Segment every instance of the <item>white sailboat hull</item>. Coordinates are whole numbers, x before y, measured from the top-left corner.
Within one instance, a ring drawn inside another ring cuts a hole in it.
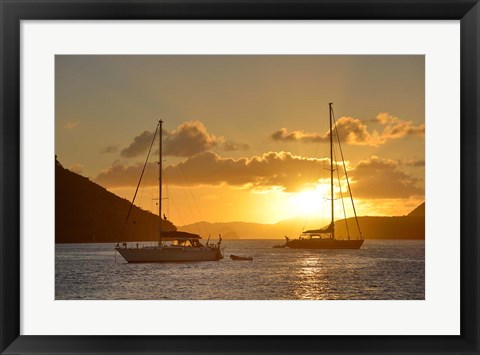
[[[197,248],[193,247],[175,248],[151,247],[153,248],[115,248],[128,263],[149,263],[172,262],[206,261],[217,261],[223,258],[223,257],[219,249],[213,249],[206,247]]]

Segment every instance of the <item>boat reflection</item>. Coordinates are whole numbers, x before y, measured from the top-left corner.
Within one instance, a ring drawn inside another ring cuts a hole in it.
[[[313,299],[326,299],[328,294],[327,283],[327,270],[321,261],[321,253],[314,253],[316,254],[303,256],[298,255],[299,260],[298,261],[297,266],[294,270],[295,279],[293,287],[294,299],[306,300]]]

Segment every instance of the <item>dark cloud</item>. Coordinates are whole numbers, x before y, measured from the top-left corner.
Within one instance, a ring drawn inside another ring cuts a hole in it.
[[[171,185],[192,187],[201,185],[220,186],[224,185],[257,190],[279,189],[288,192],[294,192],[313,187],[319,182],[324,183],[329,182],[329,159],[308,158],[294,155],[287,152],[268,152],[260,156],[246,157],[237,159],[221,157],[210,150],[196,155],[174,165],[167,166],[164,170],[164,179]],[[423,181],[412,176],[401,170],[402,166],[410,165],[415,166],[421,164],[421,161],[409,161],[403,162],[371,156],[373,157],[359,162],[357,166],[349,170],[352,189],[355,198],[379,199],[391,199],[424,196]],[[94,181],[107,187],[116,187],[135,186],[142,170],[143,164],[127,165],[117,162],[111,167],[100,173]],[[152,170],[158,167],[155,163],[149,163],[147,169]],[[152,185],[156,184],[155,180],[143,182]],[[343,179],[343,169],[339,163],[340,174]]]
[[[425,167],[425,160],[419,159],[407,159],[409,160],[405,160],[401,161],[402,164],[406,166],[417,167]]]
[[[103,171],[96,177],[94,181],[103,186],[108,187],[123,187],[136,186],[138,182],[143,166],[143,163],[129,165],[119,162],[115,162],[111,167]],[[158,165],[153,162],[148,164],[147,168],[150,172],[153,169],[158,169]],[[151,181],[143,181],[146,183],[151,183]]]
[[[249,149],[249,145],[245,143],[240,143],[229,140],[228,140],[224,142],[222,147],[224,151],[244,151]]]
[[[215,136],[208,133],[202,122],[196,121],[187,121],[178,126],[176,130],[165,136],[163,148],[163,154],[166,155],[181,157],[189,157],[204,152],[213,147],[217,146],[219,139]]]
[[[336,126],[341,142],[346,142],[350,144],[363,145],[379,145],[380,140],[376,131],[369,133],[366,125],[361,120],[348,117],[341,117],[336,121]],[[289,132],[285,127],[271,134],[271,138],[276,141],[304,142],[305,143],[324,143],[329,142],[330,138],[329,132],[325,132],[324,134],[318,133],[309,133],[301,131],[293,131]]]
[[[121,150],[120,155],[125,158],[130,158],[138,156],[143,154],[147,151],[150,146],[152,142],[153,136],[154,133],[149,131],[144,131],[139,135],[135,137],[133,141],[128,147]]]
[[[202,122],[196,121],[188,121],[179,125],[176,130],[170,132],[163,130],[163,156],[190,157],[208,150],[217,146],[222,145],[223,149],[227,151],[240,150],[245,150],[249,148],[247,144],[232,142],[234,141],[225,141],[223,137],[218,137],[208,132]],[[153,132],[147,131],[143,131],[140,135],[136,136],[131,144],[126,148],[121,151],[121,156],[125,158],[137,157],[146,153],[153,139]],[[159,150],[154,150],[155,154]]]
[[[271,152],[258,156],[237,159],[223,158],[210,151],[164,169],[167,176],[171,176],[170,181],[175,180],[175,177],[187,176],[189,184],[204,185],[224,185],[245,186],[253,188],[262,188],[279,187],[288,191],[295,191],[313,185],[319,178],[329,176],[325,169],[329,163],[328,159],[307,158],[293,155],[287,152]],[[182,184],[181,179],[177,182]]]
[[[103,147],[100,151],[100,153],[105,154],[112,153],[116,153],[118,150],[118,145],[110,145]]]
[[[282,128],[272,134],[271,133],[271,138],[275,141],[286,141],[293,142],[297,141],[309,143],[318,142],[324,142],[328,141],[329,134],[324,135],[316,133],[308,133],[301,131],[293,131],[289,132],[286,128]]]
[[[345,116],[338,119],[335,126],[341,141],[354,145],[363,145],[376,146],[384,144],[391,140],[402,138],[408,136],[413,136],[424,137],[425,129],[425,124],[414,125],[412,121],[405,121],[385,113],[380,113],[375,120],[365,121],[350,117]],[[321,143],[328,142],[330,138],[329,132],[321,133],[311,133],[300,131],[288,131],[285,127],[271,134],[271,138],[275,141],[314,143],[316,142]],[[377,130],[369,131],[366,122],[374,122],[385,126],[380,134]]]
[[[217,186],[222,185],[228,185],[240,187],[248,187],[254,189],[260,189],[277,187],[289,191],[297,191],[306,187],[310,187],[320,179],[328,177],[329,160],[296,156],[286,152],[271,152],[258,156],[237,159],[223,158],[212,152],[208,151],[191,157],[180,163],[166,167],[163,174],[170,185],[186,185],[190,186],[207,185]],[[127,165],[117,163],[110,168],[100,173],[95,180],[99,184],[110,187],[129,186],[136,186],[143,164]],[[155,164],[151,163],[149,169],[155,168]]]
[[[399,169],[400,162],[394,160],[384,159],[374,156],[366,160],[361,161],[350,173],[352,189],[354,196],[359,198],[380,199],[409,198],[408,197],[424,195],[424,190],[421,183],[418,179],[407,174]]]

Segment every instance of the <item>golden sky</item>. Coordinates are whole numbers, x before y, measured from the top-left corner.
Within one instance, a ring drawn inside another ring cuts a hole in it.
[[[359,215],[404,215],[424,201],[425,70],[423,56],[255,56],[73,56],[57,55],[55,63],[56,153],[64,166],[87,177],[121,197],[132,198],[158,119],[164,120],[164,178],[165,212],[176,226],[201,221],[241,221],[271,223],[297,216],[329,219],[329,166],[328,103],[333,101],[338,130]],[[146,209],[156,211],[157,158],[154,154],[146,171],[136,204]],[[344,217],[340,203],[336,215]]]

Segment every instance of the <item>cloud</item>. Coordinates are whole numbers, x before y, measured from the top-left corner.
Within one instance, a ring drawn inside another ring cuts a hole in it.
[[[378,114],[376,118],[377,122],[385,126],[385,127],[382,133],[382,137],[384,140],[397,139],[402,138],[406,136],[413,136],[424,137],[425,131],[425,124],[414,125],[412,121],[405,121],[398,118],[387,113],[383,112]]]
[[[76,128],[79,124],[79,122],[77,121],[69,121],[65,123],[63,127],[68,130],[72,130]]]
[[[70,166],[69,165],[68,170],[69,170],[77,174],[81,174],[83,173],[84,165],[80,164],[74,164]]]
[[[335,127],[338,132],[341,141],[346,142],[353,145],[367,145],[376,146],[384,143],[376,130],[370,133],[368,130],[366,125],[361,120],[350,117],[342,117],[336,121]],[[334,139],[336,138],[334,135]]]
[[[204,152],[213,147],[217,146],[219,140],[216,136],[209,134],[201,121],[189,121],[181,124],[172,132],[166,135],[163,148],[163,154],[166,155],[180,157],[189,157]]]
[[[382,138],[383,140],[382,144],[389,140],[402,138],[408,136],[413,136],[424,137],[425,131],[425,125],[423,124],[417,126],[413,125],[411,121],[406,121],[395,124],[387,126],[384,130],[382,134]]]
[[[322,177],[329,176],[325,169],[329,163],[328,159],[307,158],[293,155],[287,152],[269,152],[262,155],[239,159],[223,158],[211,152],[206,153],[196,156],[165,169],[165,174],[170,177],[171,181],[178,177],[178,184],[184,184],[182,177],[186,175],[189,184],[198,185],[231,185],[240,187],[263,188],[279,187],[287,191],[295,191],[312,185]]]
[[[412,176],[407,174],[399,169],[401,163],[394,160],[380,158],[375,155],[366,160],[360,161],[356,167],[350,172],[352,191],[353,195],[358,198],[381,199],[408,198],[414,196],[419,196],[424,195],[424,189],[420,180]]]
[[[222,147],[224,151],[244,151],[249,149],[250,148],[248,144],[244,143],[240,143],[229,140],[228,140],[224,142]]]
[[[167,166],[164,170],[164,180],[170,185],[195,187],[203,185],[214,186],[231,186],[241,188],[246,188],[256,191],[281,190],[287,192],[296,192],[313,187],[319,183],[325,184],[329,183],[329,159],[308,158],[294,155],[288,152],[268,152],[259,156],[245,157],[237,159],[221,157],[211,151],[207,151],[189,158],[174,165]],[[360,161],[354,169],[349,169],[349,175],[354,198],[379,199],[389,199],[418,197],[424,195],[423,181],[402,171],[401,167],[406,165],[404,162],[372,156],[368,159]],[[143,164],[128,165],[118,162],[111,167],[101,172],[95,180],[98,184],[108,187],[117,187],[136,186]],[[149,163],[147,169],[151,171],[159,167],[154,163]],[[156,180],[142,182],[150,186],[156,185]],[[342,166],[338,165],[340,176],[344,176]],[[421,164],[421,161],[410,161],[406,164]]]
[[[153,132],[148,131],[144,131],[139,135],[135,137],[133,141],[128,147],[121,150],[120,155],[125,158],[130,158],[135,157],[141,155],[147,151],[151,144],[153,137]]]
[[[109,168],[102,171],[94,180],[94,181],[103,186],[108,187],[123,187],[136,186],[138,182],[143,166],[143,163],[128,165],[117,161]],[[153,169],[158,169],[158,165],[153,162],[148,164],[147,168],[150,172]],[[151,183],[151,181],[144,181],[146,184]]]
[[[381,140],[377,131],[370,133],[368,130],[366,125],[361,120],[349,117],[342,117],[336,121],[336,129],[338,132],[341,142],[345,142],[356,145],[371,145],[375,146],[380,144]],[[330,134],[328,131],[324,133],[309,133],[301,131],[293,131],[289,132],[285,127],[271,134],[271,138],[275,141],[284,141],[310,143],[325,143],[330,141]],[[334,138],[336,140],[335,135]]]
[[[180,163],[166,167],[164,171],[165,180],[171,185],[189,186],[208,185],[218,186],[225,185],[255,189],[278,188],[287,191],[298,191],[304,188],[313,186],[316,182],[329,176],[329,159],[308,158],[294,155],[287,152],[269,152],[259,156],[247,157],[236,159],[222,157],[209,151],[191,157]],[[137,183],[143,164],[127,165],[116,163],[110,168],[100,173],[95,180],[99,184],[110,187],[133,186]],[[149,168],[156,168],[153,162]]]
[[[378,114],[374,120],[371,121],[376,122],[374,121],[378,122],[382,124],[387,124],[396,123],[401,121],[400,119],[392,115],[387,112],[382,112]]]
[[[417,167],[425,167],[425,160],[421,159],[408,159],[406,160],[402,160],[401,163],[402,164],[406,166]]]
[[[110,145],[103,147],[100,151],[100,153],[105,154],[112,153],[116,153],[118,150],[118,145]]]
[[[391,140],[398,139],[409,136],[413,136],[424,137],[425,131],[425,124],[414,125],[412,121],[405,121],[386,113],[379,113],[374,120],[367,120],[363,121],[355,118],[343,116],[337,120],[335,127],[338,132],[341,142],[345,142],[353,145],[359,145],[378,146],[386,143]],[[329,132],[321,133],[311,133],[297,130],[289,132],[286,128],[282,128],[269,136],[275,141],[297,142],[310,143],[322,143],[329,142],[330,136]],[[376,129],[369,131],[366,122],[373,122],[384,126],[381,132]]]
[[[190,157],[203,152],[222,144],[223,149],[227,151],[240,150],[245,150],[249,148],[248,144],[234,142],[214,135],[209,133],[201,121],[188,121],[179,125],[176,130],[170,132],[163,130],[163,156]],[[126,148],[121,151],[121,156],[125,158],[130,158],[139,156],[145,154],[150,146],[153,138],[153,132],[147,131],[143,131],[140,135],[136,136],[131,144]],[[159,151],[157,149],[154,153]]]
[[[301,131],[296,131],[288,132],[287,128],[282,128],[272,134],[271,133],[271,138],[275,141],[287,141],[292,142],[299,141],[307,143],[321,142],[325,142],[329,140],[329,135],[324,135],[316,133],[308,133]]]

